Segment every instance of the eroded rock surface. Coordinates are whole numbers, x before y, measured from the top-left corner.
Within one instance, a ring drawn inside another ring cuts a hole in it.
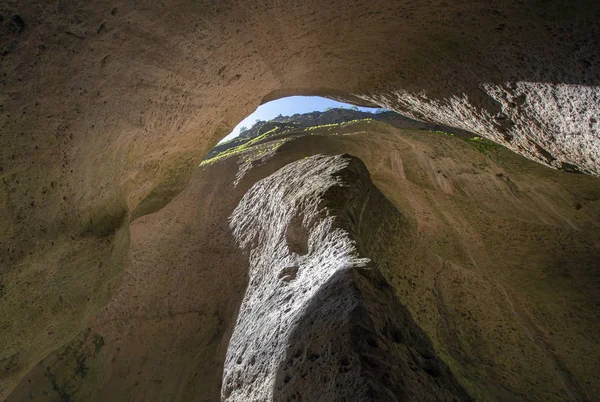
[[[508,82],[501,85],[482,83],[481,89],[489,98],[490,103],[496,103],[496,108],[490,108],[480,105],[466,94],[458,94],[442,99],[431,98],[425,92],[413,93],[403,90],[397,91],[392,95],[364,96],[377,104],[392,105],[409,116],[460,128],[489,138],[517,152],[541,163],[569,171],[577,171],[599,175],[600,147],[600,86],[573,85],[538,82]]]
[[[422,2],[386,0],[277,3],[270,1],[186,1],[170,2],[6,0],[0,4],[0,187],[0,228],[2,287],[0,346],[0,395],[4,397],[37,362],[70,341],[114,295],[127,264],[130,219],[160,210],[184,188],[198,162],[216,142],[263,101],[287,95],[319,94],[371,105],[371,100],[416,117],[474,129],[481,135],[502,142],[526,156],[552,166],[598,174],[598,24],[598,1],[502,1]]]
[[[255,146],[197,169],[185,190],[160,211],[139,217],[129,225],[131,244],[122,276],[109,282],[116,288],[107,306],[91,313],[82,329],[67,327],[78,334],[32,367],[8,396],[7,401],[86,400],[111,401],[215,401],[221,397],[223,373],[229,342],[246,289],[250,254],[243,255],[230,228],[228,219],[251,186],[289,164],[317,154],[338,155],[348,153],[363,160],[373,182],[394,208],[387,208],[384,200],[376,201],[377,190],[362,213],[362,225],[357,226],[359,213],[352,213],[367,193],[362,167],[353,175],[339,175],[355,185],[326,191],[322,202],[330,209],[334,227],[347,232],[359,258],[368,258],[384,279],[368,275],[374,270],[354,269],[356,275],[335,275],[330,283],[352,284],[357,288],[346,295],[349,300],[359,298],[360,316],[373,318],[368,322],[357,321],[357,317],[320,315],[343,289],[327,286],[313,299],[307,314],[297,319],[306,322],[287,334],[290,345],[313,343],[319,356],[327,356],[328,345],[313,337],[314,329],[337,325],[348,334],[346,323],[359,323],[358,339],[368,339],[379,348],[353,340],[353,329],[342,345],[360,355],[366,350],[387,368],[388,357],[374,352],[388,350],[401,365],[393,370],[404,371],[404,362],[415,362],[415,378],[436,378],[436,365],[428,366],[428,351],[420,348],[412,358],[404,353],[422,342],[419,327],[430,340],[435,353],[472,399],[499,401],[586,401],[600,393],[598,292],[600,273],[600,187],[598,178],[549,169],[490,142],[424,131],[399,129],[380,122],[361,122],[330,130],[326,128]],[[302,381],[324,381],[309,374],[322,372],[321,359],[294,358],[296,350],[285,347],[273,387],[291,392],[309,386]],[[294,216],[285,230],[283,255],[302,259],[311,254],[306,239],[316,221],[303,225],[301,216]],[[299,286],[300,266],[286,264],[271,277],[276,284]],[[376,390],[398,390],[382,376],[371,382]],[[362,361],[363,372],[353,374],[365,384],[372,380],[365,373],[379,370]],[[305,379],[295,377],[295,363],[310,369]],[[17,367],[23,356],[4,361],[9,368]],[[89,271],[82,271],[71,284],[82,284]],[[386,330],[377,317],[393,317]],[[419,382],[407,382],[403,392],[410,393]],[[2,374],[3,383],[10,384],[10,371]],[[66,270],[71,260],[60,260]],[[46,333],[39,333],[40,339],[52,338]],[[102,239],[109,246],[111,237]]]
[[[238,401],[259,400],[301,400],[322,401],[345,400],[470,400],[468,396],[445,365],[436,356],[430,341],[412,319],[406,308],[398,302],[392,288],[381,274],[376,263],[360,250],[373,250],[372,243],[385,242],[386,229],[406,221],[371,183],[367,169],[361,161],[352,157],[315,155],[290,164],[255,184],[244,197],[231,216],[231,224],[236,238],[249,254],[249,283],[229,345],[224,370],[222,394],[224,400]]]

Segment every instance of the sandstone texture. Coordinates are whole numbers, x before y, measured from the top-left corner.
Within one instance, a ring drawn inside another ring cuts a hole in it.
[[[538,401],[593,400],[600,391],[598,294],[600,243],[600,187],[598,178],[548,169],[493,143],[419,130],[399,129],[382,122],[362,121],[347,125],[293,134],[255,145],[196,169],[187,187],[162,210],[139,217],[130,224],[130,249],[120,284],[108,304],[89,318],[88,325],[30,369],[6,397],[6,401],[45,400],[153,401],[176,400],[240,400],[249,395],[267,399],[326,399],[340,386],[368,399],[413,400],[416,392],[431,400]],[[314,239],[330,240],[339,245],[326,260],[327,245]],[[260,299],[261,309],[251,303]]]
[[[222,399],[234,401],[263,400],[309,400],[313,401],[356,400],[470,400],[448,369],[436,356],[430,341],[412,319],[406,308],[397,301],[393,289],[378,270],[376,256],[365,258],[358,250],[382,249],[381,243],[387,243],[388,232],[406,222],[370,181],[368,171],[360,160],[346,156],[328,156],[316,155],[288,165],[255,184],[246,194],[230,218],[234,236],[249,253],[249,283],[228,348],[223,377]]]
[[[214,144],[260,103],[288,95],[323,95],[367,106],[384,106],[421,120],[466,129],[503,144],[533,160],[564,170],[599,175],[598,106],[600,63],[598,56],[599,3],[591,0],[468,1],[318,1],[286,2],[269,0],[183,1],[171,2],[4,0],[0,4],[0,223],[0,398],[6,398],[18,383],[42,361],[53,356],[85,333],[121,292],[135,261],[134,222],[163,209],[198,175],[194,168]],[[247,163],[238,185],[250,174],[252,165]],[[155,232],[162,236],[169,231],[156,222]],[[81,340],[83,346],[93,344],[94,334]]]

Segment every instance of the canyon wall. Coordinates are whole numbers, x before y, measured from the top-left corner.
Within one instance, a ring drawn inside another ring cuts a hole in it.
[[[2,179],[0,197],[0,270],[0,397],[5,396],[37,363],[79,335],[115,295],[130,259],[130,220],[161,209],[183,190],[204,154],[240,120],[263,101],[293,94],[319,94],[367,105],[383,105],[416,118],[464,128],[501,143],[533,160],[561,169],[599,174],[598,109],[598,2],[590,1],[472,1],[449,4],[443,1],[304,1],[296,4],[280,1],[241,1],[111,2],[6,0],[0,4],[0,175]]]
[[[81,400],[236,400],[249,395],[316,398],[334,395],[336,383],[366,398],[392,398],[417,393],[439,400],[452,395],[459,400],[591,400],[599,392],[597,291],[600,248],[600,186],[596,177],[550,170],[491,143],[424,131],[405,130],[374,121],[351,124],[335,130],[325,128],[256,145],[198,168],[186,188],[167,207],[136,219],[131,225],[131,249],[120,287],[108,305],[92,316],[87,327],[28,371],[7,401],[62,399]]]

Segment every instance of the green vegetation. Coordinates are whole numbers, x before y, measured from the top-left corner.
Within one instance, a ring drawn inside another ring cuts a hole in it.
[[[357,119],[340,123],[329,124],[309,127],[305,128],[291,128],[283,130],[278,126],[256,137],[250,139],[236,138],[220,145],[231,143],[233,146],[215,155],[211,158],[203,160],[200,164],[200,167],[206,166],[230,156],[244,152],[258,145],[266,140],[276,134],[281,134],[297,132],[307,132],[325,129],[329,131],[335,128],[339,128],[358,123],[369,123],[374,120],[371,118]],[[282,142],[275,142],[268,146],[255,149],[256,153],[250,159],[275,149],[280,146]]]
[[[360,123],[361,122],[365,122],[369,123],[374,119],[370,118],[366,118],[364,119],[357,119],[345,122],[340,123],[336,123],[323,125],[307,127],[302,131],[313,131],[325,128],[329,129],[329,130],[335,127],[343,127],[352,124]]]
[[[278,129],[278,126],[258,136],[248,140],[237,146],[228,149],[220,153],[209,159],[207,159],[201,162],[200,167],[205,166],[213,163],[219,160],[241,152],[247,150],[261,141],[265,140],[269,136],[275,133]]]
[[[485,154],[489,154],[489,152],[497,150],[500,145],[488,139],[477,136],[471,138],[467,138],[458,136],[457,138],[459,138],[464,141],[475,147],[479,151]],[[451,137],[455,137],[454,134],[441,131],[429,131],[432,133],[446,136]]]
[[[462,139],[472,145],[481,152],[485,154],[493,150],[497,150],[500,145],[490,140],[476,136],[470,139]]]
[[[289,139],[281,139],[279,140],[273,141],[266,144],[260,144],[256,146],[251,150],[255,152],[250,153],[248,157],[244,159],[244,163],[252,162],[260,157],[265,154],[273,151],[280,147],[284,143]]]

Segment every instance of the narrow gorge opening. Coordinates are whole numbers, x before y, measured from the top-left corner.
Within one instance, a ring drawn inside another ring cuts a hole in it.
[[[284,386],[296,400],[404,399],[409,400],[592,400],[600,394],[598,292],[600,285],[600,63],[598,48],[600,2],[591,0],[418,2],[401,0],[275,2],[271,0],[94,2],[41,0],[4,0],[0,8],[0,401],[95,400],[100,401],[281,400]],[[354,104],[394,109],[359,117],[352,108],[290,112],[250,119],[242,135],[224,140],[237,122],[262,103],[298,94],[327,96]],[[226,355],[241,305],[248,307],[239,335],[232,371],[225,372]],[[285,364],[270,383],[253,382],[257,368],[271,361]],[[330,214],[305,223],[306,208],[325,202]],[[272,344],[281,315],[288,315],[291,333]],[[229,224],[242,199],[236,235],[249,234],[243,251]],[[248,355],[247,331],[265,346]],[[364,380],[381,378],[380,398],[375,397]],[[317,274],[334,265],[337,270],[316,289]],[[307,203],[281,199],[285,194],[312,195]],[[318,298],[302,305],[297,298],[315,291]],[[347,347],[332,358],[330,344]],[[361,294],[345,293],[355,283]],[[235,398],[246,391],[263,395]],[[340,326],[327,326],[327,318],[334,318]],[[377,276],[360,270],[377,267]],[[264,314],[260,326],[252,314]]]
[[[595,289],[577,277],[596,283],[598,244],[589,236],[597,224],[598,178],[561,172],[528,160],[496,142],[456,128],[414,120],[391,111],[367,114],[353,107],[269,117],[259,120],[250,115],[233,134],[215,147],[200,165],[198,183],[220,181],[220,194],[240,201],[231,215],[217,208],[230,224],[237,242],[249,256],[248,285],[227,350],[221,394],[222,400],[276,400],[283,396],[316,400],[323,394],[332,399],[350,389],[352,395],[372,386],[361,400],[386,400],[383,395],[428,395],[427,400],[442,400],[447,393],[458,400],[501,399],[514,392],[486,387],[490,383],[502,383],[505,388],[521,389],[540,379],[556,384],[575,399],[585,400],[585,392],[566,365],[569,358],[552,354],[556,344],[531,340],[529,334],[557,326],[556,320],[529,321],[526,302],[542,308],[553,301],[532,296],[540,287],[569,286],[562,296],[588,307]],[[472,362],[480,366],[511,356],[526,362],[521,367],[536,367],[535,375],[523,368],[519,379],[504,380],[507,369],[499,366],[470,382]],[[356,370],[377,373],[385,365],[385,369],[366,385]],[[356,168],[327,171],[327,167],[346,159]],[[510,346],[515,336],[523,347],[524,356],[514,356]],[[566,262],[578,255],[574,248],[583,251],[583,266]],[[585,296],[578,302],[573,299],[574,289],[582,289]],[[410,328],[407,333],[420,335],[411,340],[397,328]],[[484,347],[491,336],[499,350]],[[328,190],[313,191],[323,182]],[[301,199],[313,190],[310,202]],[[536,390],[551,398],[552,391]],[[401,379],[409,375],[416,377],[404,383]],[[583,215],[583,202],[591,215]]]
[[[262,144],[271,143],[271,146],[263,146],[259,152],[263,153],[269,150],[273,150],[291,136],[296,136],[309,133],[320,128],[331,129],[350,123],[371,119],[382,113],[396,114],[390,110],[383,108],[361,107],[327,98],[315,96],[291,96],[269,101],[261,105],[253,112],[237,124],[229,134],[219,141],[217,145],[206,154],[201,166],[217,160]]]
[[[339,135],[345,132],[355,132],[349,126],[376,121],[386,123],[398,128],[430,131],[444,134],[457,135],[463,138],[480,138],[476,135],[453,127],[420,121],[401,115],[387,108],[359,106],[319,96],[289,96],[266,102],[242,120],[206,154],[200,166],[205,166],[223,158],[250,151],[253,147],[255,156],[262,155],[267,152],[273,151],[289,139],[305,135]]]
[[[230,140],[253,128],[253,126],[259,123],[273,122],[278,123],[288,123],[300,117],[299,115],[307,114],[313,112],[326,112],[335,109],[345,109],[357,112],[369,113],[371,114],[384,112],[390,110],[383,108],[358,106],[324,97],[316,96],[288,96],[265,102],[261,105],[253,112],[237,124],[229,135],[218,142],[221,143]],[[305,118],[301,125],[307,126],[309,125],[321,125],[332,119],[321,115],[316,114],[312,116],[312,122],[307,121],[310,117]]]

